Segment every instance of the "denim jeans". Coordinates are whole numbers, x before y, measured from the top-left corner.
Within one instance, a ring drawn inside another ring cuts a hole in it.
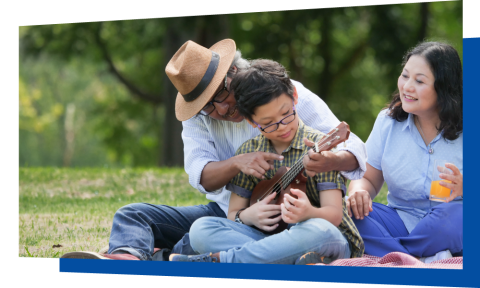
[[[299,257],[308,252],[316,252],[324,256],[330,257],[334,260],[340,258],[349,258],[351,254],[349,244],[338,228],[326,220],[318,218],[311,219],[289,226],[289,229],[270,236],[252,227],[223,218],[213,217],[203,217],[193,224],[190,231],[190,240],[193,249],[199,254],[220,252],[220,262],[227,263],[259,263],[282,264],[294,264]]]
[[[154,247],[172,249],[172,253],[188,254],[186,255],[197,254],[191,249],[188,233],[193,222],[198,219],[205,216],[213,216],[227,218],[222,209],[214,201],[206,205],[202,205],[183,207],[174,207],[163,205],[156,205],[145,203],[140,203],[130,204],[119,209],[114,215],[111,233],[109,243],[109,254],[127,252],[137,257],[142,260],[152,260]],[[168,254],[162,256],[168,259]]]

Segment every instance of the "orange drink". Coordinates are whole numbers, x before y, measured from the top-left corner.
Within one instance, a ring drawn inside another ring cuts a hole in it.
[[[452,163],[445,160],[441,160],[437,159],[434,161],[432,179],[431,186],[430,195],[429,199],[432,201],[445,202],[448,197],[450,196],[451,190],[447,188],[440,185],[440,181],[445,181],[443,182],[451,183],[451,181],[440,178],[440,174],[453,174],[453,171],[445,167],[445,163]]]
[[[437,180],[431,182],[430,196],[430,200],[433,201],[445,202],[445,199],[449,197],[451,192],[451,190],[450,189],[440,185],[440,181],[445,181],[443,182],[451,183],[451,181],[447,180]]]

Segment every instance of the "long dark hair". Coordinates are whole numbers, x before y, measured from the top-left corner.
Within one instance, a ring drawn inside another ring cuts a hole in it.
[[[418,45],[409,51],[404,57],[402,65],[405,66],[410,57],[414,55],[422,56],[428,63],[435,78],[434,87],[437,94],[437,102],[439,109],[440,126],[436,128],[439,132],[443,130],[443,138],[450,140],[454,140],[458,138],[463,129],[463,78],[461,61],[457,51],[451,46],[447,44],[439,42],[423,42]],[[399,92],[398,89],[394,94],[392,100],[387,108],[390,109],[389,116],[401,122],[408,118],[408,113],[403,110]]]

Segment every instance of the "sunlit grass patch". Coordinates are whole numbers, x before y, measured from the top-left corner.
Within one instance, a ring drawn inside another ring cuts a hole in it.
[[[57,257],[69,251],[80,250],[96,251],[107,244],[112,220],[104,217],[93,216],[86,214],[82,215],[68,214],[39,214],[35,215],[29,214],[20,214],[20,240],[19,255],[33,257]]]
[[[113,218],[116,210],[128,204],[142,202],[175,206],[183,206],[203,204],[208,203],[205,196],[190,186],[186,173],[180,168],[124,169],[94,168],[70,169],[48,168],[20,168],[19,223],[19,257],[59,257],[69,251],[97,251],[107,245]]]

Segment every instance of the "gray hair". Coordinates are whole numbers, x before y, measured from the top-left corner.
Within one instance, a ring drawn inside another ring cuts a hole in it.
[[[239,50],[237,50],[229,70],[227,73],[227,76],[231,78],[234,76],[233,70],[234,65],[238,70],[241,70],[246,69],[250,67],[250,62],[247,60],[241,57],[241,51]]]

